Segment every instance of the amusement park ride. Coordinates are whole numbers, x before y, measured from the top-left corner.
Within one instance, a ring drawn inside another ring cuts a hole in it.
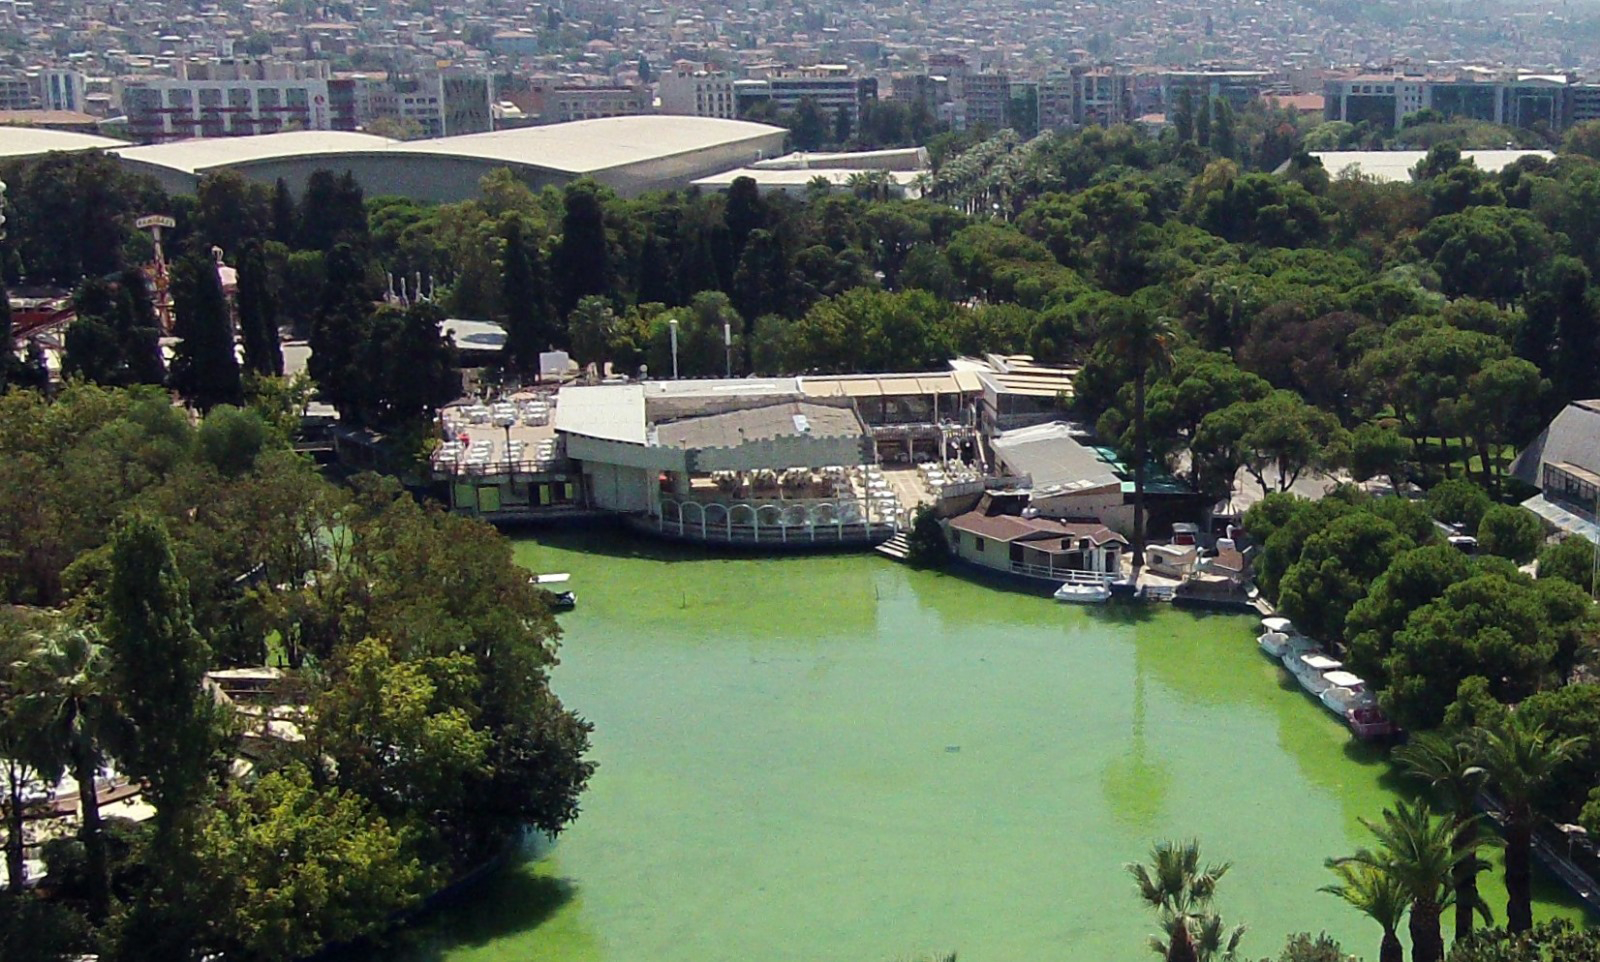
[[[168,270],[163,244],[163,230],[172,230],[177,224],[171,216],[154,214],[137,218],[134,223],[137,229],[150,231],[153,242],[153,258],[141,270],[150,286],[152,301],[162,335],[171,336],[173,319]],[[18,305],[12,311],[12,337],[18,342],[37,337],[50,337],[58,335],[77,318],[70,295]],[[4,237],[4,214],[5,184],[0,181],[0,238]]]

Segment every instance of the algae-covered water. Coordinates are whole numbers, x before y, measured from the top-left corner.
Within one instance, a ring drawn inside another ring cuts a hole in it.
[[[1116,605],[1089,610],[953,575],[915,571],[870,554],[781,559],[713,558],[595,533],[519,542],[518,560],[535,571],[570,571],[580,607],[562,618],[566,638],[554,683],[564,701],[594,722],[593,756],[601,765],[568,832],[412,933],[393,958],[479,962],[539,959],[551,962],[882,962],[925,951],[958,951],[963,962],[1144,959],[1151,925],[1122,866],[1162,837],[1199,837],[1208,856],[1233,861],[1217,902],[1227,921],[1247,923],[1246,957],[1275,956],[1287,932],[1325,930],[1372,958],[1378,930],[1318,887],[1332,880],[1322,861],[1367,842],[1357,818],[1376,816],[1400,788],[1375,750],[1360,745],[1255,648],[1253,619]],[[1549,889],[1536,915],[1577,913]],[[1497,878],[1485,894],[1503,912]]]

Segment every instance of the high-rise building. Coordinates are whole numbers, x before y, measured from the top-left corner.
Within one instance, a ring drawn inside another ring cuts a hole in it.
[[[84,74],[76,70],[58,69],[46,69],[38,74],[39,104],[42,109],[62,111],[85,111],[85,100],[86,79]]]
[[[999,130],[1007,126],[1011,93],[1009,76],[1004,73],[969,73],[951,80],[953,89],[959,83],[959,94],[954,95],[964,103],[964,126],[969,129],[981,127],[992,130]]]

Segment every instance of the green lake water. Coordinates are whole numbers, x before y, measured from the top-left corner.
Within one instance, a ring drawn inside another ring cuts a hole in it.
[[[713,558],[609,535],[575,533],[518,543],[518,561],[536,571],[570,571],[580,607],[561,617],[566,636],[554,686],[566,703],[594,722],[593,756],[601,765],[568,832],[428,922],[383,958],[453,962],[818,962],[884,962],[922,951],[958,951],[963,962],[1146,959],[1150,923],[1123,868],[1159,838],[1198,836],[1208,857],[1233,861],[1217,904],[1228,921],[1248,924],[1247,957],[1275,956],[1287,932],[1325,930],[1372,959],[1378,930],[1317,887],[1332,880],[1322,861],[1367,841],[1357,818],[1376,816],[1399,789],[1377,751],[1360,745],[1254,646],[1254,619],[1117,605],[1083,609],[965,577],[916,571],[870,554],[779,559]],[[1535,915],[1578,915],[1558,891],[1545,887]],[[1505,897],[1496,877],[1484,893],[1502,915]]]

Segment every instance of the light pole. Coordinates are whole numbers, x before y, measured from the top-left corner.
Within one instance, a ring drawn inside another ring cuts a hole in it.
[[[723,329],[725,348],[725,376],[731,379],[731,322],[728,320],[724,320]]]
[[[679,323],[676,318],[669,318],[669,334],[672,363],[672,372],[674,381],[679,378],[678,357],[678,335]]]

